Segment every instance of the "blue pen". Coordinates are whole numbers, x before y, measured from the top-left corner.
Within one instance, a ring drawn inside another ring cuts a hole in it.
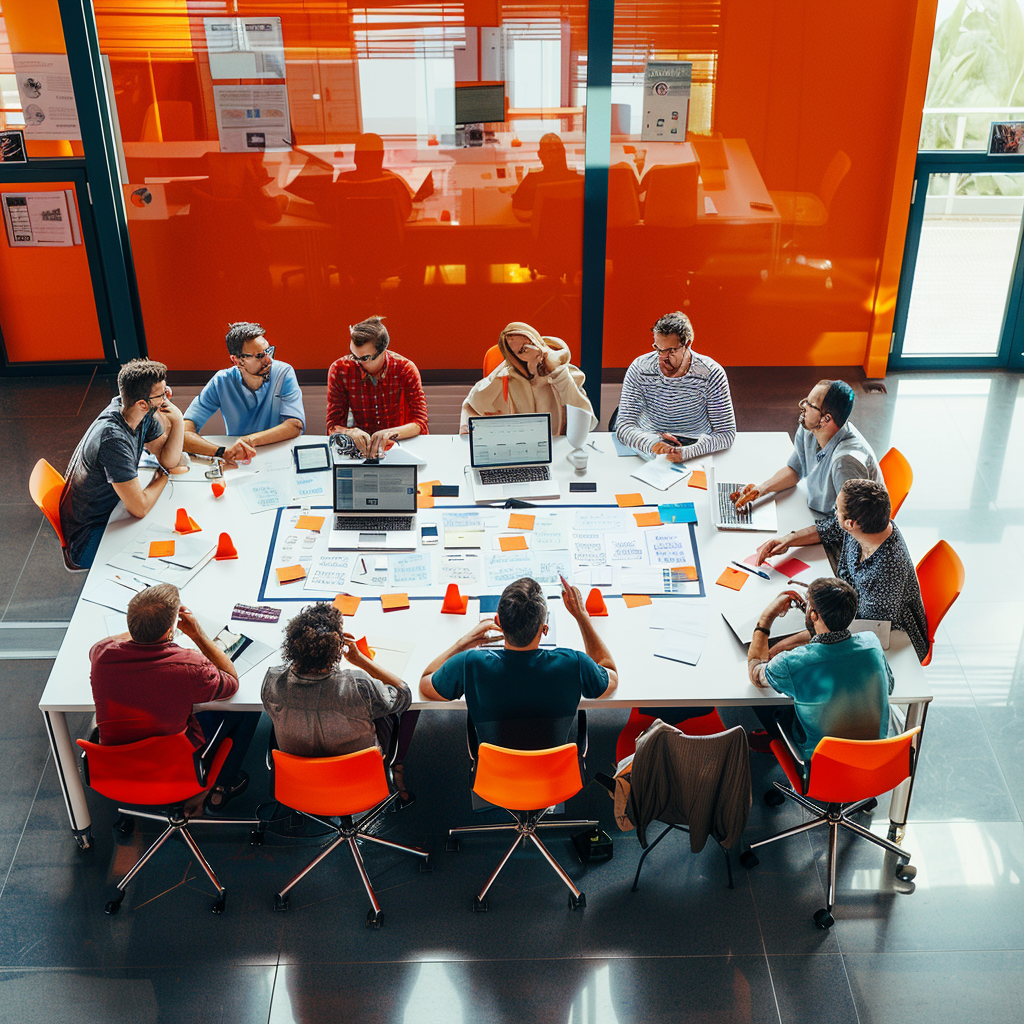
[[[769,574],[749,565],[749,564],[733,560],[731,564],[756,575],[765,580],[770,581],[771,578]]]

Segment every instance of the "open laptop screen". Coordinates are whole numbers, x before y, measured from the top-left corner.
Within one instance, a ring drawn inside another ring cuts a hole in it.
[[[415,513],[417,508],[417,467],[413,465],[334,465],[334,508],[336,512],[361,512]]]
[[[546,464],[551,462],[551,439],[550,414],[544,413],[481,417],[469,417],[469,424],[471,464],[474,468]]]

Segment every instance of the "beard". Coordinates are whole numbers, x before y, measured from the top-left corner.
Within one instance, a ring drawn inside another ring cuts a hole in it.
[[[805,627],[812,637],[815,635],[815,629],[814,624],[808,611],[805,615]]]

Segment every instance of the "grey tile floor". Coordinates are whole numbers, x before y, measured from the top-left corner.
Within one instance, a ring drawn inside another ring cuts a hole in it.
[[[182,846],[170,843],[134,885],[117,918],[101,912],[108,892],[153,836],[149,828],[115,844],[110,806],[92,797],[95,848],[82,854],[72,842],[37,706],[51,663],[43,658],[0,662],[0,1018],[21,1021],[265,1022],[544,1021],[553,1024],[623,1024],[686,1020],[716,1022],[929,1022],[1017,1019],[1024,990],[1024,714],[1016,702],[1024,684],[1024,601],[1018,584],[1024,565],[1024,391],[1016,374],[889,375],[887,396],[859,394],[854,419],[880,454],[895,443],[913,463],[916,484],[898,519],[916,559],[940,536],[956,547],[967,567],[967,587],[942,626],[929,678],[936,692],[906,841],[919,871],[913,889],[882,872],[882,857],[862,842],[842,844],[837,926],[823,934],[809,920],[823,900],[824,844],[817,834],[766,848],[755,872],[738,871],[731,891],[717,850],[691,855],[683,837],[669,837],[647,861],[638,894],[628,891],[640,852],[634,835],[617,833],[606,796],[591,786],[571,803],[573,814],[599,817],[615,842],[612,862],[586,868],[562,837],[550,846],[588,896],[586,911],[569,913],[558,880],[536,856],[516,855],[493,891],[489,914],[472,914],[470,897],[502,853],[500,840],[480,839],[444,853],[445,828],[471,820],[462,717],[443,710],[418,732],[406,768],[417,803],[384,821],[385,834],[432,849],[436,870],[423,876],[408,859],[375,847],[367,857],[387,918],[379,933],[365,930],[361,884],[346,854],[338,853],[296,889],[288,915],[272,910],[272,893],[314,854],[319,839],[290,833],[282,821],[260,849],[248,846],[245,835],[208,835],[200,840],[230,889],[226,914],[211,916],[206,888]],[[63,469],[84,428],[112,394],[110,380],[0,380],[0,507],[0,635],[24,622],[68,620],[82,582],[63,571],[56,539],[26,494],[29,469],[41,455]],[[730,372],[741,430],[793,429],[796,404],[818,373],[795,370]],[[591,715],[590,771],[608,766],[625,713],[610,709]],[[796,808],[769,809],[755,799],[747,835],[758,836],[801,820]],[[459,388],[431,388],[432,425],[444,431],[457,421]],[[253,811],[268,795],[259,764],[260,732],[247,765],[254,780],[239,809]],[[755,795],[777,774],[769,758],[754,756]],[[309,390],[310,425],[322,419],[323,390]],[[614,388],[605,386],[605,417],[615,402]]]

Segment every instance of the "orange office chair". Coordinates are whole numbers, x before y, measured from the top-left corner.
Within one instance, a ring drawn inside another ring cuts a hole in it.
[[[482,368],[484,378],[488,376],[505,360],[498,345],[494,345],[489,348],[485,354]]]
[[[357,843],[364,841],[414,854],[422,859],[420,871],[431,871],[430,856],[427,851],[389,841],[371,833],[369,829],[398,797],[398,792],[390,792],[383,758],[379,749],[372,747],[351,754],[324,758],[300,757],[273,748],[272,797],[281,804],[337,833],[337,837],[275,895],[275,910],[286,911],[289,906],[289,891],[340,845],[347,842],[372,906],[366,917],[367,927],[380,928],[383,914],[367,873]],[[396,727],[392,747],[397,750],[397,731]],[[356,823],[354,816],[364,812],[364,816]],[[339,817],[338,823],[329,819]]]
[[[615,759],[617,764],[635,751],[637,737],[657,720],[653,717],[642,713],[639,708],[633,707],[628,720],[617,738]],[[707,714],[699,717],[688,719],[672,724],[683,733],[690,736],[709,735],[725,731],[726,727],[720,717],[716,708]]]
[[[73,563],[66,548],[60,521],[59,508],[60,500],[65,484],[65,478],[44,459],[39,459],[33,468],[29,483],[30,496],[43,513],[54,529],[60,543],[65,567],[70,572],[88,571]]]
[[[167,827],[117,885],[118,895],[105,904],[105,913],[113,915],[119,910],[127,886],[165,842],[175,833],[180,835],[217,891],[217,897],[211,908],[215,914],[224,912],[226,892],[188,830],[194,825],[256,825],[251,837],[253,845],[261,844],[265,823],[256,818],[186,817],[183,808],[186,801],[213,786],[232,745],[229,738],[219,744],[209,765],[203,759],[203,752],[195,750],[185,732],[119,745],[103,745],[83,739],[76,740],[82,750],[83,772],[88,786],[119,805],[118,830],[127,831],[120,823],[134,817],[164,822]]]
[[[549,852],[537,835],[537,828],[550,827],[596,828],[599,823],[595,820],[546,822],[541,820],[555,805],[563,803],[581,791],[583,784],[579,761],[580,751],[577,744],[569,743],[543,750],[514,750],[484,742],[479,745],[473,792],[484,801],[506,809],[515,820],[515,824],[468,826],[450,829],[446,848],[451,851],[459,849],[458,836],[493,831],[515,831],[515,839],[473,902],[473,910],[482,912],[488,909],[487,893],[520,843],[532,842],[570,890],[568,902],[571,910],[586,907],[585,897]]]
[[[940,540],[929,550],[917,565],[916,570],[927,619],[929,650],[921,664],[928,665],[931,660],[936,632],[943,618],[962,591],[965,583],[965,571],[962,561],[951,546],[945,540]]]
[[[827,223],[831,202],[839,186],[852,166],[851,158],[843,150],[838,150],[824,172],[817,194],[806,192],[769,190],[770,197],[779,213],[783,224],[804,227],[819,227]]]
[[[814,814],[814,818],[755,843],[739,858],[746,868],[756,867],[758,860],[752,849],[825,825],[829,828],[827,906],[814,914],[814,922],[824,930],[835,924],[832,912],[835,902],[837,842],[839,829],[844,828],[897,856],[896,877],[910,881],[916,874],[916,869],[909,865],[911,855],[900,847],[878,836],[851,819],[852,814],[872,808],[878,796],[896,787],[912,774],[919,726],[892,738],[866,741],[824,737],[815,748],[809,765],[801,760],[790,737],[780,728],[780,737],[772,741],[771,748],[790,781],[790,787],[779,783],[765,795],[766,804],[779,805],[788,796]]]
[[[879,468],[882,474],[885,485],[890,497],[891,507],[890,516],[894,518],[908,495],[913,482],[913,471],[905,456],[893,446],[879,461]]]

